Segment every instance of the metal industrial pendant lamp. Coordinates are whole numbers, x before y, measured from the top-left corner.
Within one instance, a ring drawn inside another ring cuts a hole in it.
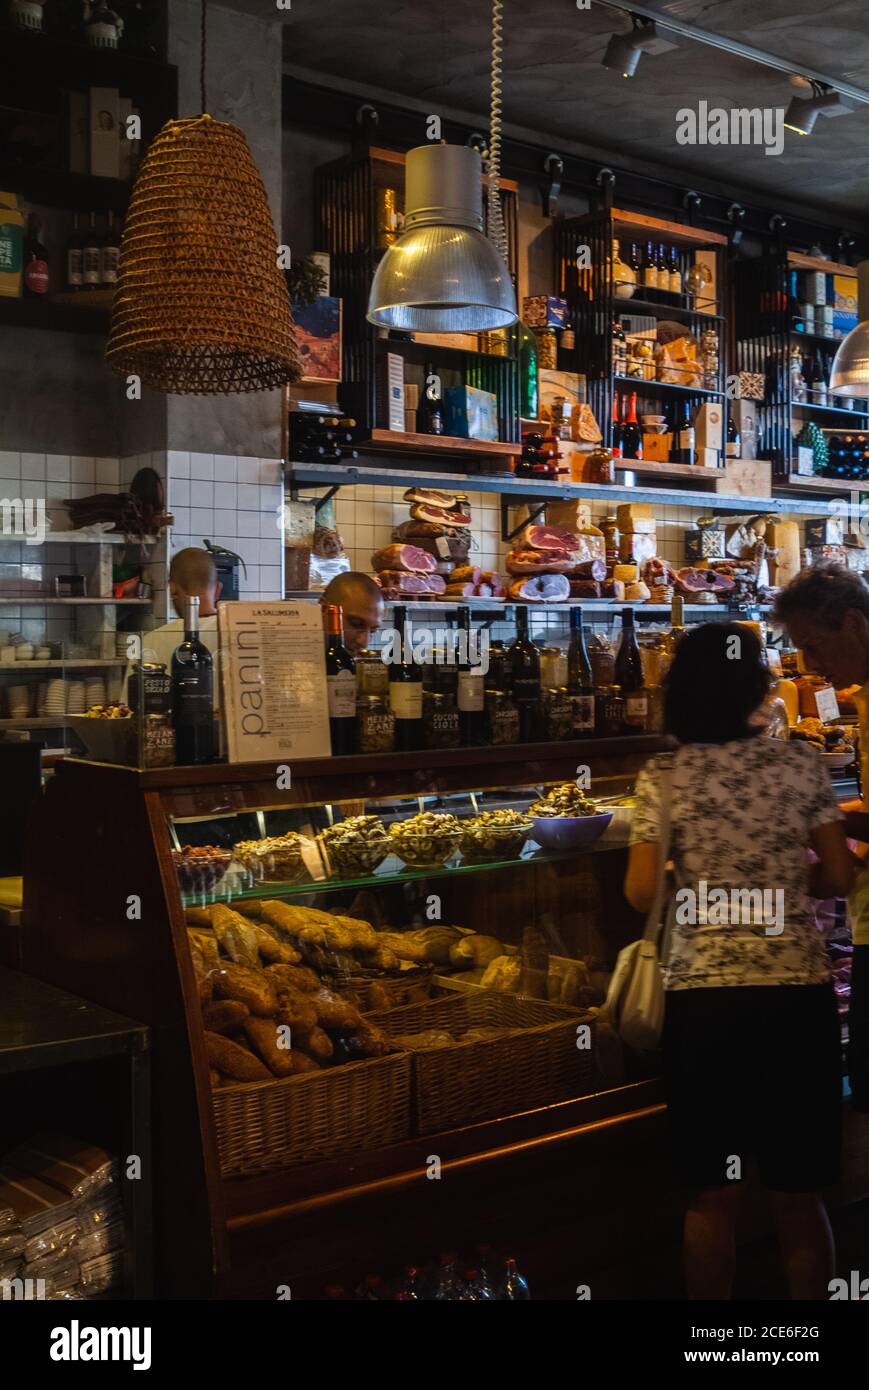
[[[830,376],[829,391],[837,396],[869,398],[869,261],[863,261],[858,267],[858,325],[842,341],[835,355]]]
[[[435,144],[413,148],[406,157],[405,220],[403,233],[387,251],[373,278],[367,314],[368,321],[389,329],[434,333],[479,332],[507,328],[518,320],[514,288],[509,275],[499,197],[501,25],[502,0],[493,0],[492,59],[492,104],[488,166],[491,240],[483,234],[482,167],[479,151],[470,147]]]
[[[299,380],[301,372],[284,272],[278,266],[276,238],[265,189],[242,130],[206,115],[205,78],[206,4],[202,1],[201,116],[167,122],[154,140],[137,175],[123,232],[107,362],[118,373],[137,376],[146,384],[164,393],[227,394],[268,389]]]

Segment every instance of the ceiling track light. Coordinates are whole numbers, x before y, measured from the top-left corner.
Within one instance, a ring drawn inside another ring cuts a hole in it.
[[[846,115],[854,111],[856,104],[854,100],[833,89],[828,85],[812,80],[811,85],[813,94],[810,98],[793,97],[790,102],[785,113],[784,126],[802,135],[812,134],[819,115],[830,117]]]
[[[633,29],[627,34],[614,33],[610,38],[602,60],[603,67],[620,73],[626,78],[633,77],[643,53],[654,55],[670,51],[678,47],[675,43],[659,35],[654,21],[631,13]]]

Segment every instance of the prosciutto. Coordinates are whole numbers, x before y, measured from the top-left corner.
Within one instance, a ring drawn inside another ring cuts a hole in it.
[[[536,576],[514,579],[509,586],[508,594],[511,599],[526,602],[565,601],[571,596],[571,585],[566,576],[559,574],[541,574]]]
[[[509,550],[506,559],[506,568],[511,575],[536,574],[572,571],[578,562],[575,554],[564,551],[555,551],[543,552],[527,548]]]
[[[431,554],[419,547],[408,544],[392,544],[372,554],[372,566],[377,572],[390,571],[415,572],[425,574],[433,573],[436,568],[436,560]]]
[[[675,579],[676,583],[683,594],[688,595],[704,592],[710,592],[723,595],[730,593],[734,587],[734,581],[726,575],[718,573],[710,569],[704,569],[693,567],[685,567],[676,572]]]
[[[533,524],[526,527],[522,536],[523,545],[531,549],[548,552],[574,552],[577,545],[577,534],[563,528],[555,526]]]

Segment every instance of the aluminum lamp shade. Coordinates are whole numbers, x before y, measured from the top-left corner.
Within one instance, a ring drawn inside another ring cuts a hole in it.
[[[834,359],[828,389],[834,396],[869,398],[869,261],[863,261],[858,268],[858,313],[860,322],[841,342]]]
[[[383,257],[373,279],[367,314],[368,321],[389,329],[435,333],[476,332],[507,328],[518,320],[515,294],[507,267],[492,242],[483,234],[481,161],[478,151],[467,146],[429,145],[409,150],[406,163],[406,206],[404,231]]]

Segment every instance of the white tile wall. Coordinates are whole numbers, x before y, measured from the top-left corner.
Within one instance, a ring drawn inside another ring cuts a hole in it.
[[[247,566],[247,576],[240,574],[240,592],[244,598],[276,598],[282,596],[282,545],[278,519],[282,496],[280,460],[169,451],[166,459],[168,504],[176,520],[171,539],[171,554],[190,545],[200,546],[204,537],[242,556]]]

